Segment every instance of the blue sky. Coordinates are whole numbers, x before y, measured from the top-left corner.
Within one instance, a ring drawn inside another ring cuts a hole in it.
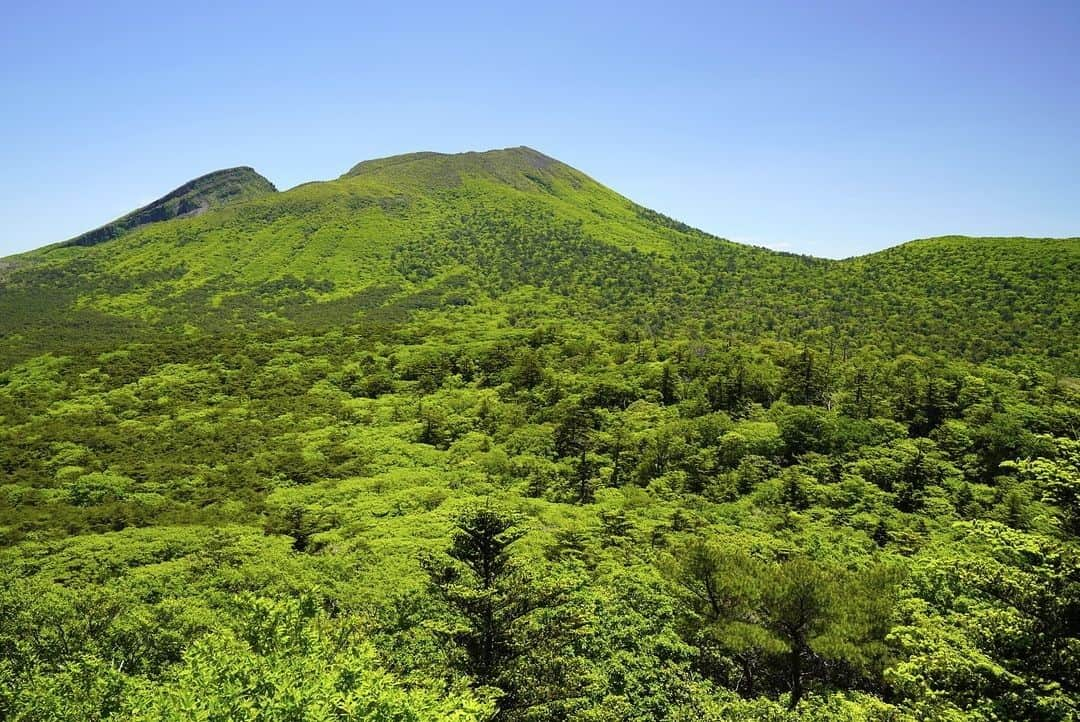
[[[942,234],[1080,236],[1080,2],[781,2],[725,3],[543,2],[522,9],[517,3],[261,2],[114,3],[105,2],[9,3],[0,28],[0,255],[30,249],[95,227],[206,171],[236,165],[252,165],[281,188],[337,176],[361,159],[419,150],[460,151],[526,144],[565,161],[644,205],[734,240],[833,257],[863,253],[917,237]]]

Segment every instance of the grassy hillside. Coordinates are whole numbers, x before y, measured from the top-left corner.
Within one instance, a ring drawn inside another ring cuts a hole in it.
[[[127,232],[148,224],[197,215],[229,203],[250,199],[277,191],[272,184],[248,166],[217,171],[199,177],[181,186],[155,201],[106,225],[78,236],[64,243],[69,246],[90,246],[110,240]]]
[[[200,214],[141,226],[91,246],[52,246],[0,263],[0,718],[16,720],[929,720],[1072,720],[1080,713],[1080,391],[1077,329],[1080,244],[1077,240],[931,238],[842,262],[785,254],[724,241],[637,205],[566,165],[526,148],[456,155],[421,153],[360,163],[339,179],[229,202]]]
[[[1080,294],[1080,243],[1075,240],[934,239],[839,263],[739,245],[702,233],[635,204],[571,168],[527,148],[455,155],[424,153],[364,162],[336,181],[306,184],[287,192],[258,197],[186,219],[144,226],[92,249],[53,247],[19,257],[4,275],[0,332],[21,334],[8,353],[29,353],[48,345],[33,330],[47,328],[50,342],[85,339],[89,329],[142,327],[160,333],[350,322],[373,316],[398,318],[453,294],[456,303],[500,303],[508,290],[537,289],[545,300],[532,313],[561,312],[627,327],[637,333],[681,333],[693,328],[750,339],[765,337],[848,347],[874,340],[894,351],[942,351],[975,360],[1032,352],[1075,374],[1078,367],[1075,300]]]

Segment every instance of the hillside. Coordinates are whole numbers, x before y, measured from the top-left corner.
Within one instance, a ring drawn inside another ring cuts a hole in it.
[[[61,244],[75,246],[90,246],[110,240],[120,235],[151,223],[199,215],[222,205],[276,192],[276,187],[249,167],[239,167],[212,172],[188,182],[153,202],[101,227],[78,236]]]
[[[163,199],[158,222],[140,210],[93,242],[55,245],[0,261],[0,719],[149,721],[180,719],[447,720],[1071,720],[1080,715],[1080,337],[1080,239],[941,237],[837,262],[730,243],[638,205],[569,166],[527,147],[455,155],[420,153],[361,162],[339,178],[278,192],[250,171],[194,181]]]
[[[94,249],[49,248],[17,258],[17,267],[1,277],[0,332],[21,334],[8,353],[41,348],[34,329],[47,328],[51,342],[88,342],[91,329],[153,328],[155,332],[277,327],[298,328],[371,319],[399,319],[453,296],[456,302],[483,306],[504,302],[507,292],[538,291],[534,313],[556,312],[628,327],[647,334],[684,331],[691,326],[748,339],[765,337],[794,341],[831,337],[830,344],[842,347],[882,338],[893,351],[942,351],[977,361],[1027,352],[1050,358],[1057,367],[1078,373],[1075,300],[1080,294],[1080,243],[1075,240],[933,239],[838,263],[736,244],[705,234],[637,205],[573,169],[528,148],[455,155],[424,153],[363,162],[336,181],[306,184],[283,193],[261,195],[182,220],[139,227]]]

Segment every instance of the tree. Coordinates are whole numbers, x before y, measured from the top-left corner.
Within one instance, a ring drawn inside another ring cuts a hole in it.
[[[663,404],[668,405],[675,404],[678,400],[678,396],[675,376],[671,368],[670,364],[665,364],[662,371],[659,388]]]
[[[583,447],[578,457],[571,462],[566,484],[576,503],[583,504],[593,503],[597,483],[596,472],[599,465],[597,459]]]
[[[272,601],[258,598],[242,598],[244,622],[240,632],[208,635],[188,648],[182,661],[162,685],[136,688],[130,698],[128,714],[116,716],[140,722],[183,719],[228,720],[244,718],[272,720],[333,719],[348,722],[384,722],[426,719],[489,720],[492,705],[466,690],[447,694],[430,686],[407,685],[380,667],[375,649],[364,638],[355,620],[347,617],[330,619],[307,600]],[[332,715],[312,710],[332,710]]]
[[[514,363],[509,372],[510,383],[516,388],[525,390],[532,389],[540,384],[544,377],[544,368],[536,351],[531,348],[525,348],[518,352]]]
[[[698,671],[718,683],[732,687],[744,695],[755,695],[765,652],[774,645],[765,630],[756,625],[761,589],[760,580],[765,565],[740,550],[724,548],[713,542],[694,540],[682,548],[666,567],[667,574],[676,586],[683,610],[683,635],[699,649],[696,664]]]
[[[872,535],[872,538],[878,547],[884,547],[890,542],[891,538],[888,528],[884,519],[879,519],[879,520]]]
[[[420,443],[436,446],[444,446],[447,441],[447,412],[441,405],[429,403],[421,405],[418,413],[418,417],[422,425],[418,439]]]
[[[578,503],[588,503],[592,501],[595,483],[595,473],[599,464],[589,455],[595,445],[596,427],[599,421],[597,412],[581,402],[567,408],[554,431],[554,445],[558,456],[572,458],[568,484]]]
[[[1060,527],[1067,533],[1075,536],[1080,534],[1080,441],[1063,438],[1052,439],[1055,451],[1053,458],[1042,457],[1020,461],[1011,465],[1018,469],[1021,478],[1033,482],[1043,495],[1045,500],[1056,505],[1059,509]]]
[[[785,386],[793,403],[801,405],[811,405],[820,403],[824,395],[827,385],[827,379],[826,375],[816,362],[812,351],[808,348],[804,348],[798,355],[788,360],[785,371]]]
[[[794,710],[803,696],[805,665],[813,651],[815,641],[827,632],[836,609],[836,590],[833,578],[816,565],[800,558],[778,565],[764,591],[763,607],[767,627],[782,640],[786,647],[786,669],[790,691],[789,708]]]
[[[787,460],[793,461],[803,454],[812,451],[828,454],[831,439],[832,419],[823,410],[807,406],[793,406],[779,411],[776,416],[776,422],[785,447]]]
[[[813,481],[812,478],[803,473],[799,467],[789,467],[781,474],[782,482],[780,493],[780,503],[789,509],[799,511],[807,509],[811,503],[810,495],[807,488]]]
[[[516,516],[487,505],[468,508],[455,517],[451,545],[444,556],[430,556],[422,561],[429,576],[431,593],[448,607],[452,618],[438,633],[460,651],[458,668],[470,676],[477,687],[495,687],[502,691],[498,704],[501,716],[566,696],[574,687],[564,676],[572,673],[572,665],[555,662],[561,656],[563,643],[574,627],[565,607],[567,588],[557,580],[543,584],[513,553],[511,546],[525,534]]]
[[[593,447],[592,435],[597,423],[597,415],[594,410],[580,403],[576,403],[564,409],[554,431],[554,444],[557,455],[561,457],[577,457]]]
[[[668,563],[669,577],[676,583],[684,610],[684,635],[701,650],[697,668],[715,681],[750,696],[760,687],[789,692],[789,708],[794,709],[803,698],[808,679],[831,680],[852,688],[862,679],[879,680],[884,667],[885,653],[884,639],[889,630],[897,577],[888,567],[873,568],[856,575],[801,557],[767,564],[736,549],[726,549],[712,542],[693,541],[679,552],[679,560]]]

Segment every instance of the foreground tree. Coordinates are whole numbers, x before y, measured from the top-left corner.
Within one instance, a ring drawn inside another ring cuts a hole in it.
[[[567,586],[557,580],[543,583],[510,549],[524,534],[516,516],[486,505],[467,509],[455,518],[451,544],[445,555],[431,556],[422,561],[429,575],[431,594],[446,604],[450,615],[436,631],[451,647],[458,669],[471,677],[475,686],[499,689],[498,717],[504,719],[539,705],[560,705],[573,697],[572,664],[562,660],[567,639],[575,627],[567,606]]]
[[[693,541],[683,550],[668,572],[680,591],[684,612],[684,635],[699,648],[698,670],[715,681],[750,697],[769,688],[775,693],[789,692],[788,707],[795,710],[811,681],[851,688],[878,686],[886,659],[884,641],[890,625],[897,575],[889,568],[870,569],[856,575],[801,557],[772,564],[758,560],[737,549],[727,549],[710,542]]]

